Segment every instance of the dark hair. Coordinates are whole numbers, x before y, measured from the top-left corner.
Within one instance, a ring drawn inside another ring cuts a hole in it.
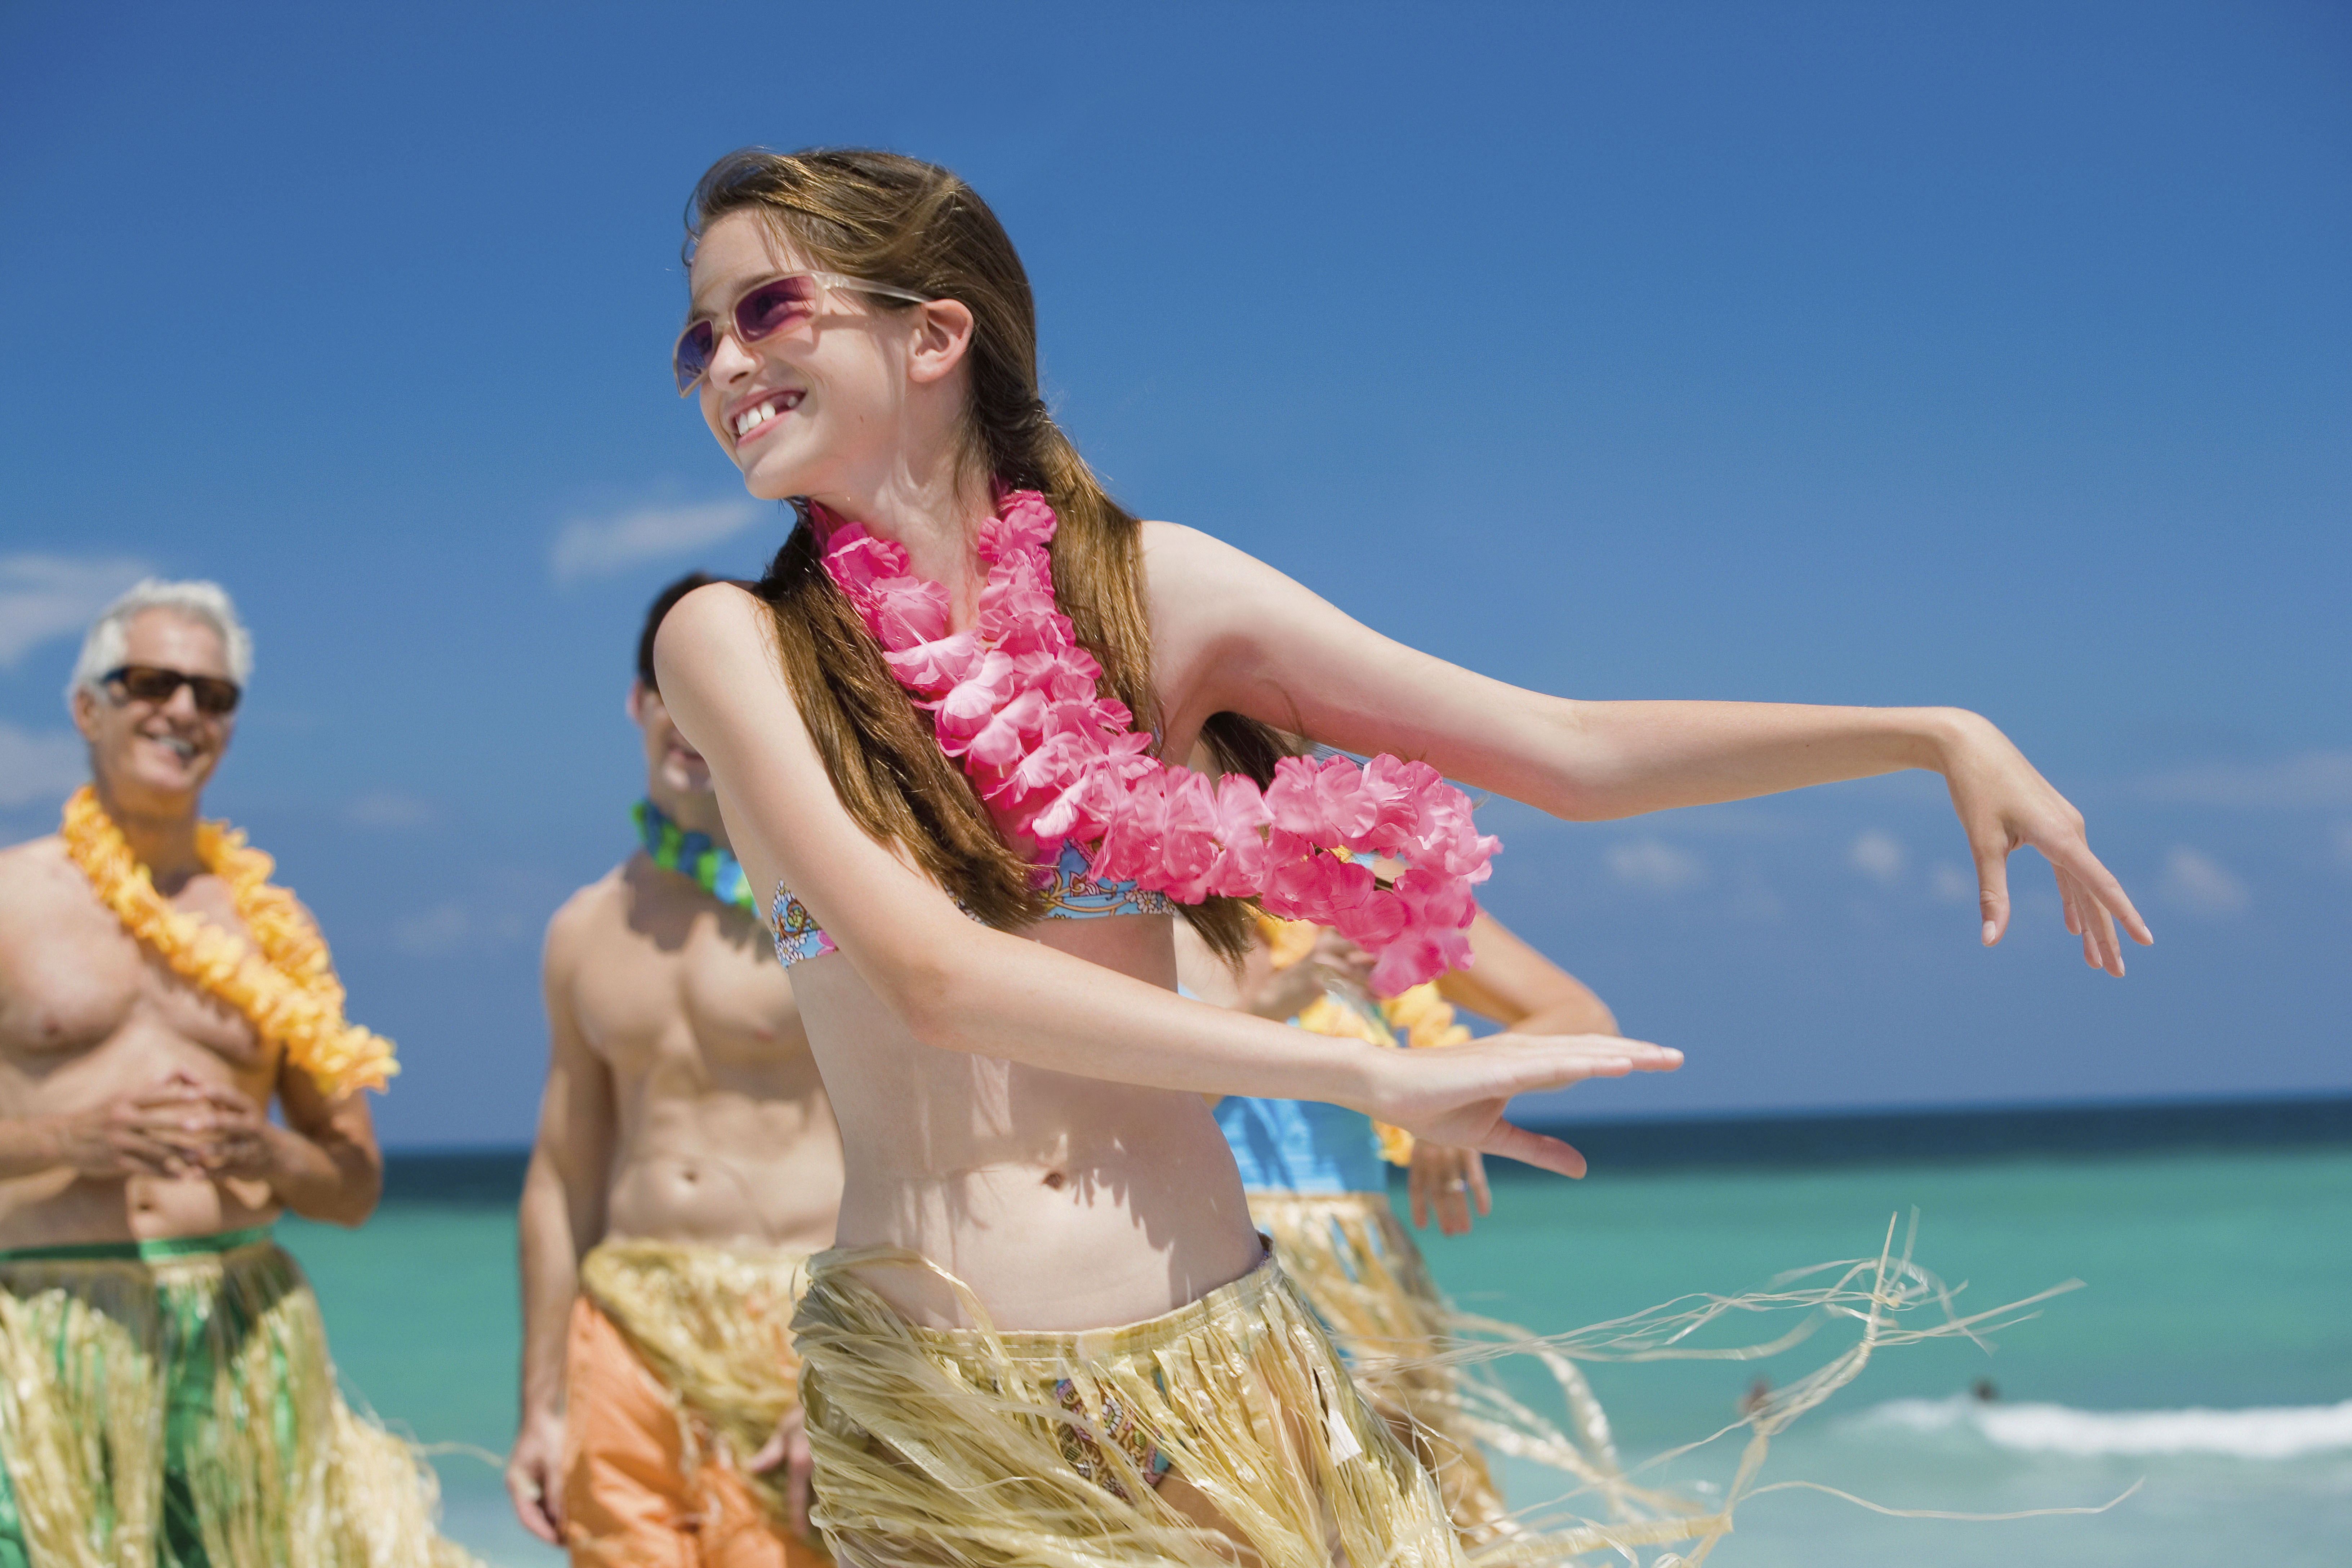
[[[747,212],[817,267],[964,305],[973,315],[960,458],[970,479],[1042,491],[1060,520],[1049,550],[1057,605],[1103,668],[1102,691],[1126,704],[1143,728],[1157,730],[1138,519],[1118,504],[1054,420],[1039,392],[1034,302],[1018,252],[987,204],[950,171],[902,155],[863,150],[814,150],[786,154],[749,148],[721,157],[697,184],[688,207],[687,255],[717,220]],[[1045,905],[1024,857],[1003,839],[982,803],[884,661],[880,647],[823,569],[814,531],[803,515],[755,590],[771,605],[783,674],[845,808],[876,839],[896,845],[971,911],[998,928],[1015,929],[1043,917]],[[1220,713],[1204,731],[1223,764],[1268,780],[1280,747],[1252,719]],[[1249,910],[1238,900],[1213,898],[1181,911],[1214,951],[1235,959],[1247,948]],[[916,308],[886,297],[867,297],[877,310]]]
[[[662,589],[648,607],[637,644],[636,668],[639,679],[648,688],[657,689],[654,661],[654,648],[657,632],[667,614],[685,595],[719,579],[697,569],[683,575]]]

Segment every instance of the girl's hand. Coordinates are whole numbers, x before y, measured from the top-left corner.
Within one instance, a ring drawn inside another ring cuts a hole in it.
[[[1372,1103],[1365,1108],[1374,1118],[1438,1144],[1509,1157],[1565,1175],[1580,1178],[1586,1169],[1584,1158],[1567,1142],[1513,1125],[1504,1116],[1510,1099],[1517,1094],[1562,1087],[1591,1078],[1622,1076],[1632,1071],[1668,1071],[1681,1065],[1682,1053],[1670,1047],[1609,1036],[1590,1035],[1538,1037],[1504,1034],[1434,1050],[1376,1050],[1369,1062]]]
[[[2117,880],[2088,848],[2083,816],[2048,783],[1995,726],[1968,713],[1943,744],[1943,767],[1954,807],[1968,836],[1979,882],[1983,943],[1989,947],[2000,941],[2011,914],[2005,868],[2009,854],[2028,845],[2042,852],[2053,868],[2068,931],[2082,938],[2085,963],[2120,978],[2126,973],[2116,922],[2143,946],[2154,939]]]
[[[1426,1228],[1433,1210],[1436,1215],[1442,1234],[1451,1236],[1465,1235],[1473,1228],[1469,1207],[1475,1203],[1477,1215],[1483,1217],[1491,1212],[1491,1196],[1481,1154],[1475,1151],[1438,1145],[1416,1140],[1409,1168],[1409,1191],[1414,1228]]]

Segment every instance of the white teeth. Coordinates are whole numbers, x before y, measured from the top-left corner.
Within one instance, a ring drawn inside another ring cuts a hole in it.
[[[739,437],[748,433],[782,411],[788,411],[798,406],[803,395],[794,392],[781,395],[776,398],[746,410],[737,417],[734,428]]]

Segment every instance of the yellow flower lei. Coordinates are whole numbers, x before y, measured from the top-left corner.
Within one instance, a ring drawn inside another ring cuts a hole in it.
[[[380,1090],[398,1069],[392,1041],[343,1019],[344,993],[320,933],[289,892],[268,882],[275,863],[268,853],[247,847],[244,834],[216,821],[197,823],[196,853],[206,869],[227,884],[237,913],[260,947],[258,955],[235,934],[196,915],[176,910],[153,889],[149,869],[135,858],[124,837],[86,784],[66,803],[60,832],[69,856],[103,902],[135,938],[153,948],[173,971],[241,1011],[264,1041],[282,1044],[288,1062],[305,1070],[330,1099],[360,1087]]]
[[[1312,1032],[1341,1037],[1360,1038],[1376,1045],[1427,1048],[1457,1045],[1473,1037],[1469,1027],[1456,1022],[1454,1006],[1443,998],[1436,980],[1416,985],[1381,1004],[1382,1017],[1377,1021],[1328,995],[1317,998],[1298,1014],[1297,1025]],[[1320,930],[1309,921],[1282,921],[1260,912],[1257,922],[1274,968],[1286,968],[1305,958],[1313,949]],[[1410,1165],[1414,1142],[1413,1135],[1402,1129],[1374,1121],[1382,1157],[1393,1165]]]

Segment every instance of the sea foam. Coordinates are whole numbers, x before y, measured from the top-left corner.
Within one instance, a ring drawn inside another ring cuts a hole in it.
[[[2331,1405],[2217,1409],[2197,1407],[2148,1411],[2089,1411],[2053,1404],[1984,1402],[1963,1395],[1938,1401],[1914,1399],[1891,1401],[1853,1418],[1852,1426],[1934,1434],[1971,1429],[1997,1447],[2018,1451],[2063,1453],[2076,1456],[2184,1454],[2212,1454],[2251,1458],[2280,1458],[2352,1447],[2352,1400]]]

